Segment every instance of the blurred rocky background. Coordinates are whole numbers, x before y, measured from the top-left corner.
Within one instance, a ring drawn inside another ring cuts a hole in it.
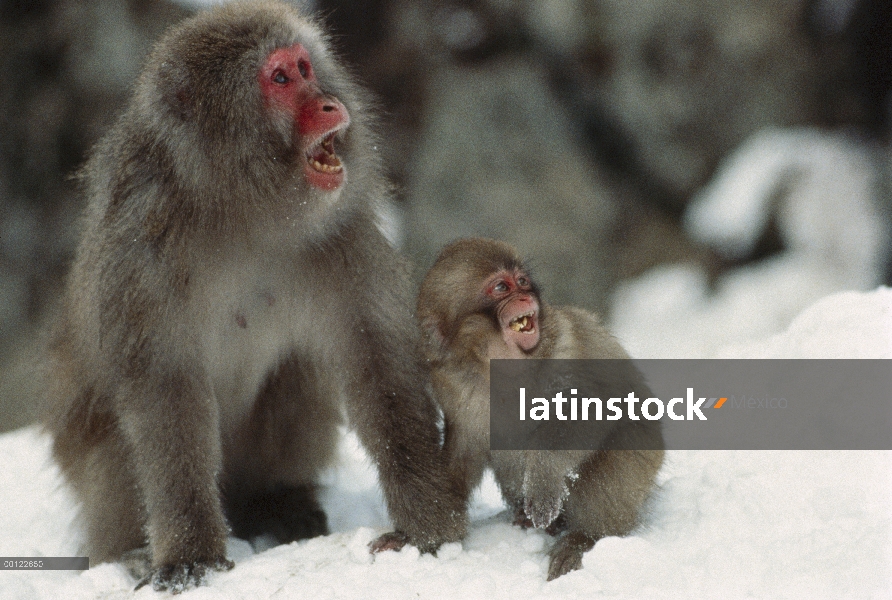
[[[810,290],[874,286],[888,280],[892,107],[892,4],[887,0],[480,0],[318,0],[306,4],[323,15],[344,58],[380,100],[384,149],[399,200],[389,216],[397,242],[416,263],[419,279],[443,244],[467,234],[497,237],[515,244],[529,258],[549,300],[618,314],[617,323],[659,313],[659,307],[624,302],[629,286],[666,288],[653,274],[671,265],[693,273],[703,299],[721,297],[723,282],[738,270],[796,252],[785,264],[822,274],[829,263],[858,275],[798,286]],[[121,108],[153,40],[168,26],[202,5],[161,0],[0,0],[0,430],[17,427],[34,419],[40,323],[58,295],[73,248],[81,202],[70,177]],[[800,224],[823,219],[846,223],[846,227],[801,229]],[[807,244],[808,237],[833,238],[829,244]],[[791,281],[780,270],[770,282]]]

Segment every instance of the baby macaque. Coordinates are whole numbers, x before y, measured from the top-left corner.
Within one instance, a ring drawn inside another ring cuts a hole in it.
[[[555,308],[544,304],[533,280],[514,248],[497,240],[462,239],[444,248],[422,284],[417,309],[433,374],[434,391],[445,415],[445,450],[454,484],[466,498],[480,482],[485,468],[491,467],[506,502],[515,512],[515,524],[547,529],[551,534],[560,535],[552,549],[548,574],[549,581],[581,567],[582,557],[601,537],[626,535],[638,524],[643,504],[655,486],[655,478],[663,459],[663,438],[657,423],[617,421],[614,437],[628,441],[610,446],[614,448],[629,444],[630,450],[490,450],[490,359],[502,358],[561,359],[628,359],[628,355],[592,314],[578,308]],[[629,383],[644,398],[650,393],[640,378]]]

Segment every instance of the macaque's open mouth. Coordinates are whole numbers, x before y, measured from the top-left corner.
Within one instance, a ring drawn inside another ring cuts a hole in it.
[[[327,191],[334,191],[341,187],[345,178],[345,168],[335,152],[335,139],[339,131],[344,129],[341,127],[322,136],[317,140],[305,151],[306,161],[304,173],[307,181],[312,187]]]
[[[503,308],[499,321],[503,339],[509,349],[516,348],[526,353],[531,352],[540,342],[539,317],[539,309],[538,302],[530,296],[524,296],[516,299]]]
[[[530,334],[535,333],[536,329],[536,314],[534,310],[519,316],[509,321],[508,327],[516,332]]]
[[[337,155],[335,154],[334,139],[337,132],[335,131],[324,136],[307,151],[307,162],[310,167],[316,171],[321,173],[334,174],[341,173],[343,169],[341,162]]]

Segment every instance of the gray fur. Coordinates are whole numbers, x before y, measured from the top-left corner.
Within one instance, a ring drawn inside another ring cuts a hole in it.
[[[328,531],[312,490],[318,472],[331,463],[343,412],[376,463],[394,526],[424,551],[461,537],[466,524],[462,498],[449,488],[442,462],[435,406],[425,392],[428,380],[413,324],[407,266],[373,225],[373,207],[390,193],[375,151],[365,97],[333,56],[319,27],[283,3],[235,3],[201,14],[172,29],[159,42],[137,84],[130,106],[95,150],[81,176],[88,201],[83,233],[51,340],[50,406],[44,423],[54,437],[53,454],[82,505],[88,553],[94,562],[111,561],[148,544],[151,567],[147,580],[157,589],[180,590],[200,583],[207,570],[229,568],[224,546],[230,528],[249,535],[270,527],[284,542]],[[309,52],[322,90],[340,99],[352,120],[337,149],[346,169],[346,182],[334,193],[311,188],[302,177],[303,155],[294,149],[293,123],[265,108],[256,81],[258,69],[271,50],[300,41]]]

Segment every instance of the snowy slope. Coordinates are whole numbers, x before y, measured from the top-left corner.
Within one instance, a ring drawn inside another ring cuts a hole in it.
[[[333,531],[329,536],[254,552],[247,543],[232,539],[229,551],[237,566],[230,572],[211,575],[207,586],[184,593],[183,598],[207,599],[266,598],[463,598],[493,600],[504,598],[799,598],[803,599],[892,598],[892,452],[669,452],[646,525],[632,537],[603,539],[584,557],[584,569],[545,583],[547,535],[510,526],[493,482],[488,479],[476,499],[470,536],[462,543],[443,547],[437,557],[420,555],[412,548],[371,558],[365,544],[389,526],[373,472],[352,435],[344,437],[341,465],[326,476],[325,502]],[[0,455],[6,459],[0,478],[0,556],[75,555],[78,533],[71,525],[74,511],[48,458],[48,440],[31,428],[0,436]],[[892,358],[892,290],[882,288],[868,293],[845,293],[825,298],[799,315],[785,332],[756,343],[719,349],[717,355],[739,357]],[[84,572],[0,571],[0,598],[154,598],[156,593],[148,589],[132,592],[134,582],[121,566],[106,563]]]

